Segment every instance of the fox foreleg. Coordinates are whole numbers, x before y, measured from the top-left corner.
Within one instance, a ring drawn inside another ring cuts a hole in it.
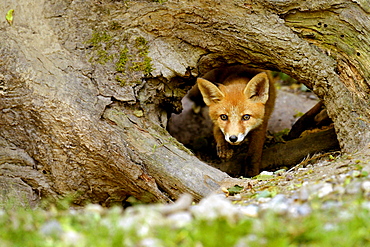
[[[250,140],[249,138],[250,143],[247,154],[247,159],[246,161],[247,165],[245,173],[245,175],[250,176],[254,176],[260,173],[262,156],[263,147],[265,139],[266,129],[266,124],[262,124],[264,125],[254,131],[250,134]]]
[[[222,159],[230,159],[233,155],[234,151],[230,148],[230,144],[226,141],[224,135],[220,129],[216,125],[213,130],[214,134],[214,137],[216,141],[217,155]]]

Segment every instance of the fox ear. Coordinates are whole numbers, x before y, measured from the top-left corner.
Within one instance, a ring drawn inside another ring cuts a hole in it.
[[[201,78],[198,78],[197,80],[197,84],[200,91],[203,97],[203,99],[206,105],[208,106],[213,103],[215,103],[221,100],[224,96],[224,95],[219,89],[216,85],[209,81]]]
[[[247,95],[247,97],[257,102],[259,102],[265,104],[267,101],[269,97],[269,79],[266,73],[265,72],[261,72],[252,78],[248,83],[243,93]]]

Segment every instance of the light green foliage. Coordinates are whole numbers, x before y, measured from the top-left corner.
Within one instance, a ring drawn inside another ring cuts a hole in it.
[[[126,68],[126,64],[129,58],[128,52],[128,48],[126,47],[123,49],[122,49],[119,55],[118,61],[116,63],[116,71],[118,72],[125,73]]]
[[[122,74],[123,75],[125,75],[126,67],[126,65],[129,59],[128,48],[126,47],[122,49],[121,50],[119,54],[118,60],[115,65],[116,65],[116,71]],[[126,83],[125,79],[123,79],[120,75],[116,75],[115,79],[116,79],[117,82],[119,82],[120,86],[124,86]]]
[[[229,193],[230,196],[232,196],[241,192],[244,188],[243,186],[236,185],[232,187],[227,189]]]
[[[368,221],[370,214],[365,197],[347,202],[341,208],[331,209],[325,209],[321,206],[317,206],[315,211],[306,216],[290,217],[267,211],[256,218],[250,218],[246,216],[238,220],[233,220],[222,217],[208,220],[197,218],[182,226],[175,226],[164,220],[150,221],[151,216],[156,219],[155,215],[148,213],[150,209],[143,208],[149,218],[143,218],[143,222],[132,221],[132,216],[118,207],[107,209],[91,205],[82,210],[68,210],[63,207],[51,207],[47,210],[37,209],[33,210],[22,208],[5,207],[0,210],[0,246],[119,246],[143,246],[143,241],[148,241],[158,246],[258,246],[368,246],[370,242],[368,235],[370,228]],[[313,202],[313,204],[320,204],[323,202]],[[157,228],[152,224],[158,224]]]
[[[295,113],[293,117],[296,118],[302,117],[304,114],[303,112],[296,111],[296,115]]]
[[[110,41],[113,38],[110,35],[105,32],[95,32],[92,34],[92,38],[87,42],[96,47],[101,47],[102,45],[102,43],[106,43]]]
[[[115,79],[119,84],[119,85],[123,87],[123,85],[124,87],[126,83],[125,79],[122,78],[118,75],[116,75]]]
[[[6,19],[9,24],[12,25],[13,23],[13,17],[14,9],[10,9],[7,13],[6,15]]]
[[[135,41],[135,46],[138,50],[138,53],[141,58],[141,61],[135,62],[133,62],[133,66],[131,68],[136,71],[143,71],[144,73],[144,75],[148,75],[152,72],[151,59],[148,55],[149,51],[148,52],[149,46],[148,48],[147,41],[142,37],[137,37]]]
[[[273,135],[275,142],[279,142],[283,143],[285,142],[284,137],[288,135],[290,131],[291,130],[287,128],[285,129],[284,129],[278,132],[273,134]]]
[[[105,32],[94,32],[91,39],[86,42],[92,46],[93,46],[93,54],[90,58],[89,60],[92,64],[93,63],[95,62],[103,65],[110,61],[112,61],[114,57],[113,55],[108,53],[108,48],[111,46],[110,41],[113,39],[110,35]]]

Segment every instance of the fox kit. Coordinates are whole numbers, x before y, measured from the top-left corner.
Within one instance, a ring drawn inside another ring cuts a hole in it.
[[[202,78],[197,78],[197,85],[203,97],[204,102],[209,108],[209,115],[214,125],[213,133],[217,144],[217,153],[220,158],[225,159],[231,158],[233,154],[233,150],[230,145],[238,145],[247,139],[249,143],[246,162],[248,167],[247,174],[252,176],[258,174],[260,169],[262,152],[263,148],[268,120],[273,110],[275,98],[275,90],[272,79],[268,71],[252,69],[242,65],[229,67],[224,69],[217,69],[208,73]]]

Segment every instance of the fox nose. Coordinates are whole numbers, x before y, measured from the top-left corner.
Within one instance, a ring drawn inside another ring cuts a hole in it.
[[[230,142],[234,142],[233,143],[237,141],[238,139],[239,138],[235,135],[231,135],[229,138]]]

